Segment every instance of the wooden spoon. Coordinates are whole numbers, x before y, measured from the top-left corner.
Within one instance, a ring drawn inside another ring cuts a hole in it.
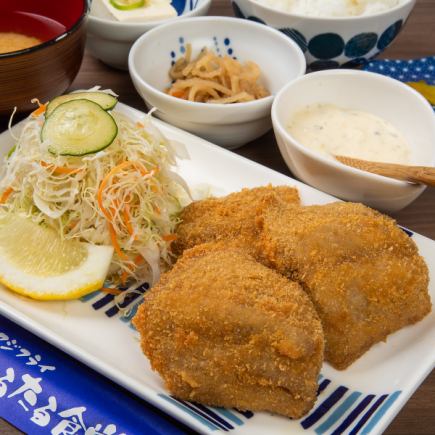
[[[375,162],[363,160],[342,156],[334,156],[338,161],[348,166],[376,174],[400,180],[402,180],[414,183],[424,184],[430,186],[435,186],[435,167],[412,166],[388,163]]]

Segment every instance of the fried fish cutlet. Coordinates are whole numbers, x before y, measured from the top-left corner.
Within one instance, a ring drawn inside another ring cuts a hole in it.
[[[256,219],[260,232],[258,246],[263,262],[287,276],[300,282],[312,300],[322,321],[326,340],[325,359],[338,369],[345,369],[373,345],[384,340],[390,334],[425,317],[432,310],[428,290],[428,269],[415,244],[396,224],[393,220],[360,204],[344,203],[334,203],[322,206],[268,208]]]
[[[172,251],[179,256],[183,251],[199,244],[221,240],[230,240],[251,249],[255,238],[255,218],[257,210],[267,206],[271,202],[299,204],[299,195],[296,188],[285,186],[274,187],[270,185],[251,189],[245,189],[221,198],[211,198],[194,202],[185,208],[180,216],[182,221],[176,229],[177,240],[172,244]]]
[[[176,397],[209,405],[272,412],[295,418],[300,417],[311,409],[316,399],[317,379],[323,360],[324,340],[321,324],[312,304],[299,285],[258,263],[243,250],[234,247],[224,248],[222,244],[205,244],[186,251],[171,271],[163,275],[160,282],[147,293],[133,322],[141,335],[141,345],[152,366],[162,377],[169,391]]]

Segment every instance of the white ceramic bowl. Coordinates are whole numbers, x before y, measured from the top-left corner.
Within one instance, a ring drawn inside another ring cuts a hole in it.
[[[351,70],[332,70],[309,74],[287,85],[277,96],[272,108],[272,117],[275,134],[282,155],[291,171],[303,181],[323,191],[343,199],[363,203],[383,211],[395,212],[407,206],[424,191],[425,187],[372,174],[343,165],[331,157],[323,155],[305,147],[294,138],[286,129],[293,114],[308,105],[320,103],[369,112],[390,122],[403,134],[410,147],[412,164],[419,165],[433,166],[435,162],[435,118],[432,107],[421,95],[403,83],[378,74]]]
[[[147,33],[137,40],[131,50],[129,58],[129,70],[135,87],[149,108],[157,108],[156,115],[167,122],[228,148],[235,148],[255,139],[271,129],[270,111],[274,96],[285,84],[304,74],[306,68],[304,56],[298,45],[281,33],[269,27],[244,20],[225,17],[200,17],[170,22]],[[191,102],[168,95],[164,91],[171,83],[168,73],[172,62],[182,54],[187,43],[191,44],[194,57],[206,46],[221,54],[228,54],[243,62],[250,60],[258,64],[262,72],[262,80],[267,89],[271,92],[270,96],[252,102],[229,104],[212,104]]]
[[[131,47],[135,40],[144,33],[157,26],[172,20],[189,17],[206,15],[211,5],[211,0],[177,0],[172,2],[172,6],[177,10],[178,17],[162,21],[153,21],[141,23],[125,22],[120,22],[104,17],[104,11],[99,10],[99,3],[95,1],[92,2],[89,19],[87,45],[94,57],[113,67],[126,70],[128,67],[128,55]]]
[[[281,31],[298,42],[306,56],[308,69],[313,71],[340,67],[357,67],[365,64],[370,59],[376,56],[391,44],[402,28],[417,0],[403,0],[403,4],[384,12],[368,16],[336,18],[310,17],[283,12],[260,4],[255,0],[232,0],[234,11],[236,16],[266,24]]]

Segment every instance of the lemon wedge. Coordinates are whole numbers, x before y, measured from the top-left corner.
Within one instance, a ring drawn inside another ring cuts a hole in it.
[[[30,219],[16,215],[6,215],[0,218],[0,283],[12,290],[23,295],[40,300],[63,300],[77,298],[102,287],[110,265],[113,253],[113,248],[108,246],[98,246],[73,240],[62,240],[54,230],[42,224],[35,223]]]

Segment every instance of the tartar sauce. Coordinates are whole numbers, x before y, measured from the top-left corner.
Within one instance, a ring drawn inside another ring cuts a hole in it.
[[[340,155],[372,161],[406,164],[410,164],[410,149],[403,135],[393,125],[381,118],[370,113],[342,108],[332,105],[325,104],[309,105],[293,115],[288,126],[288,131],[301,144],[316,151],[329,155]]]

